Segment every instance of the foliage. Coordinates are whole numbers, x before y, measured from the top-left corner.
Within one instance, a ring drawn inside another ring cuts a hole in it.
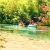
[[[46,5],[49,5],[49,2],[46,2],[42,0],[23,0],[25,1],[21,0],[4,0],[0,1],[0,23],[8,23],[6,24],[10,23],[9,24],[19,23],[19,22],[21,19],[24,23],[29,22],[33,19],[36,23],[38,21],[33,17],[38,17],[40,15],[41,11],[41,9],[39,9],[39,5],[41,5],[41,3],[46,3]]]
[[[37,19],[41,20],[40,24],[38,25],[49,25],[50,27],[50,16],[48,16],[49,12],[47,15],[47,11],[49,11],[50,9],[49,10],[47,9],[48,7],[47,5],[46,7],[44,3],[42,3],[41,6],[39,6],[45,14],[41,13],[40,12],[40,17]],[[43,17],[42,18],[42,16],[43,16]],[[50,8],[50,7],[49,7],[49,8]]]

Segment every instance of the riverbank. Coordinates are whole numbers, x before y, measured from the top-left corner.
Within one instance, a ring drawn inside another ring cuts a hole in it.
[[[0,32],[0,50],[50,50],[50,46],[49,41],[48,39],[37,39],[33,38],[33,39],[26,37],[14,34],[8,33],[10,34],[6,34],[6,32]]]

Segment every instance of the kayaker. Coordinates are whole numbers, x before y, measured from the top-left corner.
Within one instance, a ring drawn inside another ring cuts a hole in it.
[[[22,19],[19,24],[23,24]]]
[[[22,19],[19,24],[19,26],[24,26],[23,21],[22,23]]]
[[[32,20],[30,24],[33,25],[34,25],[34,21]]]

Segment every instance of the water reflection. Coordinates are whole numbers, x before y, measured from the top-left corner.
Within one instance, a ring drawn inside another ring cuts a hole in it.
[[[50,30],[48,28],[50,27],[44,27],[40,29],[40,27],[37,28],[37,30],[44,30],[44,28],[47,28],[48,31],[34,31],[24,30],[19,30],[21,31],[17,30],[21,28],[17,28],[18,26],[16,28],[18,29],[13,28],[15,29],[11,28],[11,26],[14,27],[16,25],[10,25],[12,26],[6,25],[6,28],[4,24],[4,26],[2,25],[0,25],[0,31],[1,31],[14,34],[14,32],[17,36],[18,33],[19,35],[28,37],[33,38],[46,38],[50,39]],[[29,29],[27,28],[25,27],[25,29]],[[21,27],[22,29],[24,28],[22,27]]]

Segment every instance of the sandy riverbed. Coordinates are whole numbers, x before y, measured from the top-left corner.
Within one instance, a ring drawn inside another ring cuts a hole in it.
[[[45,39],[42,40],[42,39],[36,39],[34,38],[34,39],[28,38],[28,37],[20,36],[20,35],[16,35],[14,34],[13,35],[9,33],[9,34],[6,34],[6,32],[3,33],[3,32],[0,32],[0,50],[50,50],[50,43],[49,43],[49,40]],[[1,34],[2,33],[2,34]]]

